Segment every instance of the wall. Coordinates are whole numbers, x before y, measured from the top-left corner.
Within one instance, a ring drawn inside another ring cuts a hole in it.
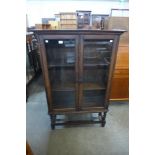
[[[60,12],[74,12],[77,10],[91,10],[92,12],[92,14],[109,14],[111,10],[111,8],[128,9],[129,7],[129,3],[127,2],[103,1],[90,1],[86,0],[84,1],[80,1],[76,0],[72,1],[67,0],[67,1],[58,0],[58,1],[53,0],[51,1],[47,0],[43,2],[44,1],[36,0],[27,0],[26,5],[26,12],[28,20],[28,24],[29,26],[33,26],[37,23],[41,23],[41,18],[49,18],[54,17],[54,14],[56,14]]]

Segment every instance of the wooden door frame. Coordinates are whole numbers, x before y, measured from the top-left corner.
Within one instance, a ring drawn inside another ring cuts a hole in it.
[[[41,63],[42,69],[42,73],[43,75],[45,88],[47,100],[48,109],[48,113],[51,114],[51,112],[53,112],[55,108],[53,107],[52,94],[52,85],[50,83],[48,67],[47,57],[46,52],[44,40],[53,39],[75,39],[75,61],[76,59],[75,66],[75,78],[76,76],[75,83],[75,108],[71,108],[77,110],[79,108],[78,99],[79,93],[78,95],[79,90],[77,80],[78,82],[78,63],[79,55],[78,57],[79,44],[78,35],[56,35],[46,34],[44,35],[37,35],[38,42],[40,42],[39,46],[40,56]],[[67,108],[63,108],[66,109],[67,111]]]
[[[106,109],[108,109],[109,101],[109,95],[108,93],[110,92],[111,86],[112,75],[116,60],[115,55],[116,57],[117,51],[117,44],[119,40],[119,35],[115,35],[111,34],[112,35],[101,34],[103,35],[79,35],[80,42],[79,55],[79,79],[83,79],[84,78],[83,75],[84,77],[83,73],[84,71],[83,64],[84,66],[83,62],[84,48],[84,40],[86,39],[90,40],[88,39],[93,39],[100,40],[109,39],[113,40],[113,47],[111,52],[112,52],[111,58],[111,62],[109,68],[108,80],[107,81],[108,84],[106,88],[105,99],[103,107]],[[82,108],[83,100],[83,82],[80,82],[79,87],[79,109],[82,110],[82,109],[84,110],[85,108]],[[101,108],[99,107],[92,107],[92,109],[95,108]]]

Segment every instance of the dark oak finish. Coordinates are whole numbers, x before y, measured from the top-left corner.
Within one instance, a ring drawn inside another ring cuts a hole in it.
[[[106,114],[108,110],[110,92],[111,90],[111,84],[112,76],[115,64],[119,40],[120,35],[126,31],[122,30],[33,30],[38,39],[41,56],[41,61],[44,80],[47,99],[48,105],[48,112],[51,118],[51,126],[53,130],[56,125],[61,125],[62,123],[58,123],[56,117],[57,114],[66,114],[95,113],[99,113],[99,120],[94,123],[99,122],[104,128],[106,121]],[[64,123],[69,124],[69,123],[73,124],[84,123],[80,121],[73,123],[75,122],[69,121]],[[85,123],[91,123],[95,121],[89,120],[91,121],[85,121]]]
[[[106,99],[105,99],[106,101],[105,104],[106,102],[105,107],[108,108],[108,106],[109,102],[108,104],[110,94],[111,86],[112,76],[115,64],[116,60],[117,52],[119,41],[119,37],[120,36],[116,35],[114,41],[114,47],[112,51],[112,57],[111,55],[112,58],[111,59],[110,70],[108,78],[108,82],[107,86],[108,84],[107,88]]]

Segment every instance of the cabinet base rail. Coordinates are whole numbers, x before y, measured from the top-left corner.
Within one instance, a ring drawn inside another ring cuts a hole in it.
[[[50,114],[51,124],[51,129],[54,130],[55,128],[55,126],[63,126],[76,125],[91,124],[98,124],[100,123],[102,128],[103,127],[104,127],[106,123],[106,113],[108,112],[99,112],[98,115],[98,121],[96,117],[94,120],[83,120],[69,121],[65,121],[63,122],[57,119],[56,118],[56,114]]]

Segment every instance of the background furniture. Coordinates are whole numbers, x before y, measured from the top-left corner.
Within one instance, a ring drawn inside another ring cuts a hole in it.
[[[112,8],[110,14],[110,16],[112,16],[115,17],[113,16],[120,17],[129,17],[129,9],[118,9]]]
[[[77,29],[77,16],[75,12],[61,12],[60,15],[60,21],[61,29]]]
[[[115,69],[112,81],[112,89],[110,99],[113,100],[128,100],[129,96],[129,17],[109,17],[108,24],[108,29],[123,29],[127,31],[120,36],[120,40],[118,50],[117,56]]]
[[[51,29],[51,24],[35,24],[35,29]]]
[[[101,20],[104,19],[104,29],[108,28],[107,27],[106,23],[107,24],[106,20],[107,22],[109,15],[107,14],[92,14],[92,29],[101,29]]]
[[[39,56],[40,57],[38,48],[37,44],[37,40],[35,38],[33,33],[27,33],[26,38],[26,95],[27,97],[25,98],[28,98],[28,87],[30,83],[35,77],[39,72],[41,69],[40,60]]]
[[[55,18],[42,18],[42,24],[49,24],[49,21],[55,21]]]
[[[118,44],[119,42],[119,36],[124,32],[123,30],[115,31],[85,30],[45,30],[33,30],[39,42],[39,47],[41,54],[41,61],[46,93],[48,105],[48,111],[51,118],[51,126],[53,130],[57,124],[58,125],[63,124],[56,121],[56,115],[61,114],[68,114],[72,113],[76,114],[81,113],[99,113],[99,120],[95,122],[100,123],[103,127],[105,124],[105,120],[108,109],[110,90],[112,75],[116,58]],[[91,123],[95,121],[87,121],[87,123]],[[74,123],[72,122],[64,122],[67,123]]]
[[[76,11],[77,13],[77,28],[80,29],[89,29],[91,20],[91,11],[78,10]]]

